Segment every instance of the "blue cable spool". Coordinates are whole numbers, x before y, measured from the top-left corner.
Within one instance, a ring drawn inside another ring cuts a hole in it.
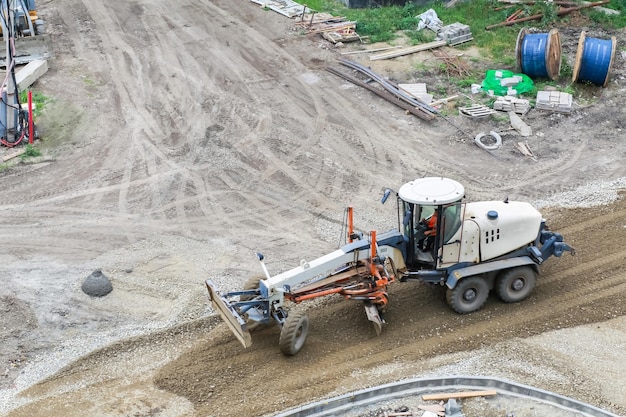
[[[561,62],[561,45],[559,33],[557,29],[553,29],[548,33],[543,33],[533,34],[524,28],[519,31],[516,45],[517,71],[527,75],[532,78],[548,78],[554,80],[558,78],[560,72]]]
[[[608,83],[610,70],[614,58],[616,47],[616,37],[606,40],[586,37],[586,32],[582,31],[580,36],[578,46],[573,74],[572,81],[577,82],[588,82],[605,87]]]

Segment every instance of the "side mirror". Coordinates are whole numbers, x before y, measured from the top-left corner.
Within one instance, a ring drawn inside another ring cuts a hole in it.
[[[392,190],[390,189],[385,189],[383,196],[381,199],[381,204],[385,204],[385,203],[390,195]]]
[[[406,226],[409,224],[410,220],[411,216],[412,218],[412,213],[410,209],[407,209],[403,218],[403,225]]]

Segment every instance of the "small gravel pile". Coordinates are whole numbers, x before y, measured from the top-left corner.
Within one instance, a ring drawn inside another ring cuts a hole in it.
[[[537,200],[534,203],[537,208],[550,207],[577,208],[584,208],[593,207],[610,204],[618,199],[620,190],[626,189],[626,178],[620,178],[613,181],[596,181],[589,183],[574,190],[555,194],[545,199]]]

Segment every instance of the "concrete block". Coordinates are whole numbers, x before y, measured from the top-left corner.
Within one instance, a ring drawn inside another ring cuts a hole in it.
[[[522,135],[520,136],[526,137],[532,135],[532,131],[531,127],[526,124],[515,112],[509,112],[510,122],[512,127]]]
[[[19,91],[25,90],[35,82],[39,78],[48,71],[48,67],[47,60],[35,60],[30,62],[19,70],[16,74],[16,83]]]
[[[519,114],[523,114],[527,113],[530,109],[530,102],[525,99],[520,99],[513,96],[505,96],[501,97],[498,97],[494,103],[494,109],[507,112],[512,111]]]
[[[568,113],[571,111],[572,103],[572,98],[571,94],[562,92],[554,91],[539,91],[537,95],[536,108],[542,110],[556,111],[559,112]]]
[[[500,81],[501,86],[513,86],[518,84],[522,81],[522,77],[518,76],[512,76],[514,77],[502,78]]]
[[[454,45],[469,41],[473,39],[470,28],[468,25],[463,24],[458,22],[452,24],[444,26],[437,31],[437,38],[443,40],[447,41],[448,45]]]

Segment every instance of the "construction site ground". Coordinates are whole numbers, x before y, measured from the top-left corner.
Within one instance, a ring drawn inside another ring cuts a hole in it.
[[[444,117],[428,123],[325,70],[347,51],[365,47],[356,43],[337,48],[317,35],[303,35],[286,17],[245,0],[100,2],[88,0],[38,1],[54,51],[49,71],[32,87],[51,99],[38,119],[43,156],[10,163],[0,174],[0,237],[4,247],[0,256],[0,414],[7,416],[264,416],[311,401],[413,376],[467,374],[501,377],[565,395],[626,416],[626,246],[626,206],[620,191],[626,184],[625,146],[626,32],[600,30],[578,14],[560,24],[564,56],[573,63],[580,30],[597,39],[616,35],[618,46],[607,88],[587,85],[568,114],[532,110],[523,117],[534,133],[525,139],[510,129],[506,113],[476,121],[460,115],[453,105],[444,109]],[[504,304],[493,295],[479,312],[458,316],[445,303],[444,289],[417,283],[394,283],[389,290],[390,302],[382,335],[377,336],[360,303],[329,297],[293,307],[307,311],[312,324],[305,348],[295,357],[283,357],[278,348],[278,327],[256,329],[252,348],[244,349],[209,306],[204,280],[211,277],[223,290],[239,289],[250,276],[262,273],[253,251],[263,251],[270,273],[278,273],[337,248],[345,206],[354,206],[356,229],[384,231],[395,226],[397,218],[394,204],[380,205],[382,190],[421,176],[448,176],[465,184],[468,201],[509,198],[532,202],[578,253],[548,260],[532,296],[520,304]],[[348,55],[398,83],[425,82],[435,98],[471,95],[437,70],[441,65],[429,51],[389,60],[369,61],[367,54]],[[104,298],[91,298],[81,291],[82,281],[98,268],[112,281],[113,291]],[[478,70],[492,68],[491,59],[472,46],[444,49]],[[473,144],[476,133],[501,131],[503,146],[489,153]],[[537,158],[524,157],[513,144],[525,141]],[[466,416],[489,415],[470,407]]]

